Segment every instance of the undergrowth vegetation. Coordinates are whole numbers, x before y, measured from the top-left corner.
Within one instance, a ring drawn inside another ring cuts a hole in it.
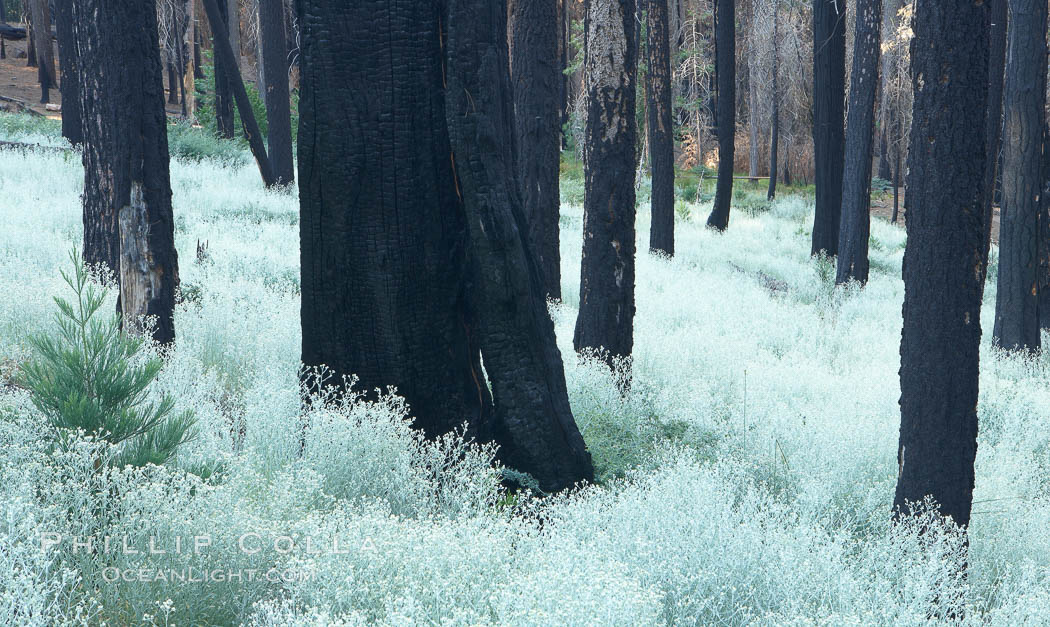
[[[112,444],[84,436],[59,449],[49,445],[49,421],[20,383],[34,333],[57,333],[52,297],[69,294],[60,274],[81,236],[80,165],[61,153],[0,151],[0,566],[0,624],[226,625],[497,624],[531,625],[760,624],[926,624],[956,620],[1004,625],[1042,622],[1050,607],[1050,362],[1000,357],[983,344],[977,483],[966,580],[960,582],[961,537],[925,518],[894,527],[888,520],[896,476],[903,229],[878,220],[872,223],[872,277],[865,289],[835,289],[832,263],[808,256],[812,206],[806,196],[788,194],[749,210],[737,205],[724,236],[703,228],[711,202],[682,198],[674,259],[639,254],[633,381],[627,396],[597,360],[575,358],[570,342],[579,296],[581,207],[566,202],[561,222],[565,302],[552,305],[573,411],[594,458],[600,484],[546,498],[504,493],[491,448],[465,441],[460,433],[429,443],[408,427],[408,410],[398,398],[300,401],[297,202],[294,194],[265,192],[251,161],[172,160],[182,297],[176,313],[177,344],[168,354],[143,344],[141,358],[160,357],[165,364],[146,391],[147,403],[174,398],[173,413],[193,412],[195,436],[163,467],[96,463]],[[649,215],[644,202],[639,209],[639,251],[647,250]],[[990,329],[995,293],[989,283],[982,323]],[[113,311],[112,293],[99,311]],[[738,204],[757,196],[746,188]]]

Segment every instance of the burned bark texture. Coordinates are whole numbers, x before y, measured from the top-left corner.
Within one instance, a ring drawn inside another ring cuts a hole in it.
[[[537,265],[531,255],[514,168],[513,119],[506,34],[506,8],[503,3],[450,2],[446,13],[436,4],[423,8],[407,0],[346,3],[339,0],[302,0],[300,7],[301,41],[300,203],[301,213],[303,363],[329,368],[337,383],[353,374],[365,392],[395,386],[408,403],[416,425],[432,438],[466,424],[468,436],[500,442],[503,461],[535,476],[543,490],[557,490],[594,475],[569,410],[563,375]]]
[[[650,251],[674,256],[674,132],[672,114],[670,40],[668,0],[648,0],[647,19],[647,34],[648,70],[646,74],[646,95],[648,102],[648,126],[651,169],[651,212]]]
[[[520,182],[529,243],[540,269],[545,293],[552,299],[561,299],[560,246],[559,242],[560,194],[559,187],[561,92],[563,78],[558,56],[560,24],[557,0],[531,0],[513,2],[511,24],[513,86],[516,128],[517,172]]]
[[[261,46],[264,58],[265,73],[264,98],[267,115],[268,138],[267,149],[276,185],[288,185],[294,181],[294,169],[290,114],[290,97],[288,79],[288,65],[283,0],[259,0],[259,15]]]
[[[1043,134],[1045,123],[1047,56],[1046,40],[1047,20],[1047,2],[1038,0],[1009,0],[1008,57],[1004,95],[1003,162],[1003,197],[999,243],[999,257],[993,342],[1002,349],[1036,351],[1040,350],[1039,298],[1039,261],[1040,199],[1043,185],[1042,172]]]
[[[878,78],[882,0],[856,0],[856,22],[846,136],[842,198],[842,219],[839,235],[836,284],[845,284],[851,281],[867,283],[869,271],[868,249],[870,229],[870,194],[874,139],[875,103]]]
[[[980,276],[984,214],[980,202],[979,188],[985,161],[985,135],[972,130],[983,128],[988,87],[988,53],[987,4],[918,0],[914,22],[915,37],[911,46],[913,86],[915,93],[909,164],[907,243],[903,265],[905,291],[901,351],[901,421],[898,463],[899,473],[894,502],[897,515],[910,513],[913,504],[931,496],[938,504],[941,513],[963,527],[970,521],[977,442],[977,415],[981,293]]]
[[[585,9],[585,49],[584,70],[587,93],[587,112],[584,153],[585,193],[579,310],[574,333],[575,351],[590,349],[601,350],[607,359],[630,356],[633,348],[633,320],[635,312],[635,172],[637,43],[635,39],[635,3],[631,0],[588,0]]]
[[[736,109],[735,104],[735,12],[733,0],[715,0],[715,55],[717,91],[716,113],[718,147],[718,165],[715,196],[712,211],[707,220],[707,226],[723,232],[728,226],[733,182],[733,166],[735,154]]]
[[[73,4],[73,17],[81,74],[79,94],[84,123],[83,160],[85,174],[83,201],[85,262],[105,265],[116,274],[120,287],[120,307],[126,329],[137,329],[140,316],[156,316],[153,338],[162,343],[172,343],[175,336],[173,316],[175,291],[178,283],[178,263],[174,240],[166,120],[155,6],[141,3],[112,4],[101,0],[85,0]]]
[[[824,254],[830,257],[837,255],[841,215],[844,148],[845,52],[846,3],[840,0],[814,0],[813,11],[814,70],[813,105],[813,125],[815,180],[815,208],[811,251],[813,255]]]
[[[449,0],[448,12],[446,113],[454,166],[466,214],[472,262],[472,304],[478,318],[477,336],[491,388],[495,412],[491,436],[500,446],[500,457],[506,465],[531,473],[544,491],[560,490],[582,481],[594,481],[591,460],[569,406],[561,355],[557,347],[553,323],[547,308],[542,273],[528,242],[527,224],[514,174],[514,113],[507,52],[505,4],[488,0]]]
[[[987,265],[991,242],[991,232],[993,213],[993,204],[996,199],[997,183],[999,179],[1002,155],[1001,148],[1003,121],[1004,80],[1006,65],[1007,39],[1007,28],[1009,20],[1008,0],[990,0],[990,9],[988,13],[989,47],[989,57],[988,68],[989,84],[984,129],[986,140],[986,155],[980,190],[982,207],[984,214],[984,237],[981,268],[982,288],[987,278]]]
[[[76,44],[74,31],[72,2],[61,2],[56,2],[55,18],[60,62],[60,87],[62,99],[62,135],[74,146],[81,145],[83,134],[79,95],[79,55]]]

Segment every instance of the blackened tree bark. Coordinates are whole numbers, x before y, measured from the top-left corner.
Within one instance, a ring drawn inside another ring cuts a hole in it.
[[[1008,0],[990,0],[990,6],[988,26],[990,39],[988,99],[984,124],[987,152],[980,191],[982,206],[984,213],[984,240],[980,270],[982,279],[982,290],[987,274],[987,264],[991,241],[991,231],[993,215],[993,204],[995,200],[1001,160],[1003,156],[1001,152],[1001,137],[1003,126],[1003,110],[1004,76],[1006,63],[1008,12]]]
[[[775,197],[778,174],[778,163],[780,118],[779,61],[779,0],[774,0],[774,7],[773,14],[774,18],[773,39],[772,78],[771,95],[772,101],[769,179],[767,194],[767,200],[772,201]]]
[[[268,152],[277,184],[286,185],[294,182],[294,170],[290,116],[290,99],[287,70],[288,66],[283,4],[282,0],[259,0],[259,15],[261,46],[264,57],[263,63],[266,69],[264,98],[267,112],[268,134]]]
[[[649,146],[652,176],[651,181],[651,214],[650,251],[674,255],[674,146],[672,110],[670,44],[668,0],[648,0],[647,10],[648,68],[646,75],[646,93],[648,101],[648,120]]]
[[[507,49],[505,4],[489,0],[449,0],[448,14],[446,114],[456,176],[459,182],[467,220],[473,269],[472,305],[478,316],[477,335],[496,410],[491,434],[499,445],[504,464],[531,473],[545,491],[559,490],[581,481],[594,481],[591,460],[570,410],[561,358],[547,306],[542,275],[525,234],[527,225],[514,175],[514,121]],[[550,112],[556,120],[556,99],[551,97]]]
[[[530,0],[513,2],[511,23],[513,83],[515,105],[517,160],[529,242],[540,267],[545,293],[556,300],[561,298],[560,279],[559,220],[560,96],[559,89],[562,77],[558,54],[558,35],[559,29],[557,0]]]
[[[735,104],[735,12],[733,0],[715,0],[715,45],[717,92],[717,131],[719,161],[713,209],[707,220],[707,226],[723,231],[728,227],[733,181],[733,167],[735,148],[736,109]]]
[[[73,4],[74,33],[79,53],[81,76],[79,92],[84,122],[83,160],[85,172],[83,200],[84,224],[84,261],[104,264],[116,273],[120,288],[119,304],[126,329],[137,330],[141,316],[156,316],[154,339],[164,344],[175,341],[173,313],[178,271],[171,200],[166,117],[164,107],[162,69],[158,45],[157,15],[153,3],[110,3],[103,0],[81,0]]]
[[[1047,2],[1039,0],[1010,0],[1007,69],[1003,106],[1005,110],[1003,136],[1003,201],[999,242],[998,280],[993,342],[1004,349],[1038,351],[1040,347],[1039,300],[1039,260],[1040,200],[1043,184],[1042,173],[1043,132],[1045,124],[1047,53],[1046,44]]]
[[[524,217],[514,171],[513,125],[504,3],[450,2],[447,15],[436,3],[422,7],[408,0],[345,3],[341,0],[301,0],[299,11],[301,46],[300,202],[301,208],[303,363],[309,366],[326,365],[337,377],[356,375],[363,390],[397,386],[423,432],[434,437],[467,423],[468,433],[483,440],[495,437],[502,446],[501,456],[537,478],[543,490],[556,490],[593,476],[571,416],[557,352],[536,265],[525,238]],[[495,405],[480,365],[479,352],[483,350]],[[575,458],[557,457],[571,449]]]
[[[225,68],[234,68],[235,71],[228,71],[226,76],[229,87],[233,94],[241,120],[244,133],[249,142],[249,146],[255,158],[265,185],[270,188],[278,184],[267,153],[239,70],[234,60],[234,55],[226,33],[213,29],[213,40],[217,58],[221,57]],[[219,11],[218,0],[202,0],[209,22],[213,24],[221,23],[221,15]]]
[[[814,50],[813,127],[815,174],[815,210],[811,254],[837,255],[842,199],[844,140],[845,60],[845,17],[846,3],[841,0],[813,0],[813,28]]]
[[[50,12],[47,0],[29,0],[33,26],[31,35],[38,58],[38,78],[41,89],[41,103],[49,103],[49,90],[53,87],[57,87],[57,75],[53,52]]]
[[[985,160],[985,134],[972,130],[983,128],[987,92],[989,40],[986,3],[917,0],[911,58],[915,96],[910,150],[907,219],[907,245],[903,266],[905,290],[901,350],[901,423],[898,462],[900,470],[893,504],[898,516],[912,511],[912,504],[930,496],[938,503],[940,512],[964,528],[970,520],[976,449],[981,290],[978,268],[981,260],[984,215],[978,193]]]
[[[74,35],[72,2],[55,2],[56,12],[55,16],[60,62],[60,84],[62,99],[62,135],[73,145],[81,145],[83,134],[79,96],[79,57]]]
[[[235,132],[234,101],[228,77],[228,72],[221,56],[213,52],[213,64],[216,122],[219,135],[226,139],[233,139]],[[217,5],[223,24],[210,24],[213,33],[217,30],[221,32],[232,32],[233,25],[229,23],[229,3],[221,0]],[[239,56],[239,50],[231,38],[231,47],[236,60]],[[217,48],[213,38],[213,50]]]
[[[635,4],[633,0],[588,0],[585,6],[585,48],[584,71],[587,93],[587,115],[584,145],[585,198],[579,311],[574,334],[574,350],[602,349],[607,359],[631,355],[633,343],[635,268],[635,176],[637,42],[634,37]]]
[[[870,196],[876,92],[878,84],[882,0],[857,0],[854,44],[846,135],[844,173],[842,193],[842,221],[839,235],[836,284],[844,284],[852,281],[867,282],[869,270],[868,250],[870,227]]]

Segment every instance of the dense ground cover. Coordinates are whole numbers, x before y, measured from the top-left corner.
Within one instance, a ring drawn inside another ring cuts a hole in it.
[[[965,620],[1006,625],[1040,622],[1050,609],[1050,371],[1047,357],[1028,362],[997,357],[986,340],[982,353],[979,451],[968,579],[956,582],[960,542],[951,532],[926,536],[940,548],[921,551],[916,524],[890,527],[889,511],[895,484],[904,231],[879,220],[872,225],[872,278],[866,289],[834,289],[832,264],[808,257],[812,202],[790,195],[771,204],[748,192],[739,194],[728,232],[721,236],[702,227],[711,202],[680,202],[675,259],[639,255],[634,379],[629,395],[621,398],[614,379],[593,360],[575,358],[570,345],[577,304],[582,213],[572,178],[566,182],[562,217],[563,303],[552,306],[574,412],[594,457],[601,484],[544,500],[502,494],[490,451],[455,438],[423,443],[408,427],[404,408],[394,396],[381,403],[350,402],[302,411],[299,386],[298,209],[294,194],[265,192],[251,160],[209,149],[173,160],[172,173],[183,301],[176,313],[178,340],[155,387],[197,416],[197,436],[169,467],[93,471],[98,446],[88,442],[66,453],[48,451],[42,418],[13,380],[30,351],[26,335],[52,326],[53,296],[68,293],[58,273],[81,238],[79,157],[62,152],[0,152],[0,623],[106,622],[110,624],[602,624],[917,624],[937,621],[933,602],[963,604]],[[241,572],[220,582],[111,580],[115,571],[177,572]],[[133,547],[153,546],[166,552],[73,549],[70,537],[129,538]],[[58,143],[49,129],[0,120],[5,140]],[[638,217],[640,250],[646,250],[648,215],[643,205]],[[990,330],[995,282],[987,286],[983,323]],[[282,582],[246,571],[295,573]],[[300,458],[300,424],[309,425],[305,453]],[[192,551],[193,538],[204,536],[211,545]],[[42,537],[64,539],[46,550]]]

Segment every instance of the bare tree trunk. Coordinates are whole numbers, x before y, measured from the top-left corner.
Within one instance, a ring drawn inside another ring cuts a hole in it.
[[[990,0],[990,7],[988,25],[990,46],[988,75],[989,79],[988,100],[984,125],[987,153],[980,191],[985,230],[980,267],[982,289],[987,277],[987,264],[990,247],[993,204],[996,198],[997,181],[1002,173],[1002,160],[1004,156],[1001,151],[1002,144],[1004,81],[1007,47],[1007,28],[1009,21],[1008,0]]]
[[[719,152],[718,171],[713,209],[707,220],[707,226],[723,232],[728,226],[733,182],[733,167],[735,147],[734,141],[736,122],[735,91],[735,12],[733,0],[715,0],[715,35],[717,87],[717,121]]]
[[[183,14],[184,26],[180,62],[181,60],[182,94],[182,109],[183,117],[190,119],[194,117],[196,109],[195,86],[195,77],[193,65],[193,54],[195,42],[196,20],[196,0],[183,0]]]
[[[219,136],[228,139],[233,139],[235,135],[234,100],[230,86],[228,75],[234,68],[227,68],[223,57],[213,52],[213,62],[216,124]],[[236,0],[232,0],[228,3],[224,0],[217,5],[224,23],[218,24],[210,24],[214,36],[215,31],[230,32],[237,30],[233,24],[229,24],[230,18],[226,12],[231,4],[236,8]],[[237,47],[232,45],[231,39],[231,47],[233,51],[235,60],[239,57]],[[217,48],[213,38],[213,50]]]
[[[82,142],[83,134],[79,93],[80,74],[79,65],[79,56],[74,34],[72,2],[57,2],[55,19],[60,57],[60,66],[62,105],[62,134],[74,147]]]
[[[671,67],[668,0],[648,0],[647,20],[648,52],[648,70],[646,75],[649,151],[652,169],[650,250],[674,256],[674,177],[674,134],[672,112]]]
[[[31,35],[37,55],[38,65],[38,78],[41,89],[41,103],[49,103],[49,89],[58,86],[53,50],[49,7],[47,0],[30,0],[33,27]]]
[[[268,150],[276,181],[280,186],[294,182],[294,169],[290,114],[290,97],[288,83],[286,39],[282,0],[259,0],[260,38],[264,62],[269,71],[265,75],[266,82],[262,86],[267,114]]]
[[[814,78],[813,124],[815,175],[815,208],[811,255],[825,254],[830,257],[837,254],[841,213],[844,146],[845,52],[845,19],[846,3],[841,0],[813,0]]]

